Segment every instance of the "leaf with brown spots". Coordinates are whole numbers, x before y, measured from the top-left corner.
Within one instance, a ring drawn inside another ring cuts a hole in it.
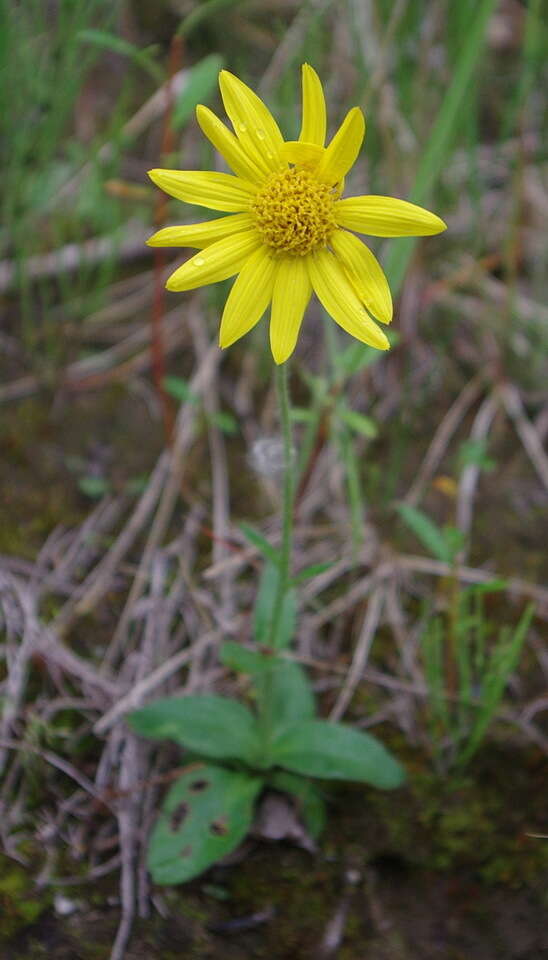
[[[201,779],[197,780],[190,784],[189,788],[192,793],[198,793],[204,790],[208,785],[208,781]]]
[[[226,821],[227,820],[220,819],[212,821],[209,828],[211,832],[216,836],[224,836],[228,831],[228,827]]]
[[[188,812],[188,805],[182,801],[176,809],[172,812],[170,822],[171,830],[176,833],[179,829]]]
[[[233,850],[245,836],[249,829],[253,816],[255,800],[263,785],[263,779],[209,764],[201,764],[199,770],[194,766],[182,774],[165,796],[162,813],[155,825],[150,840],[148,854],[148,866],[155,882],[171,884],[184,882],[199,874]]]

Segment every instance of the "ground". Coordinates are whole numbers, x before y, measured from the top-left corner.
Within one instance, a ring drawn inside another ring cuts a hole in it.
[[[449,784],[430,772],[418,772],[421,757],[408,758],[418,768],[412,786],[386,795],[357,787],[326,788],[329,812],[328,828],[315,854],[285,842],[247,841],[232,865],[215,867],[199,880],[181,888],[156,888],[153,900],[162,913],[137,921],[127,960],[161,960],[264,957],[289,960],[336,956],[342,960],[439,960],[539,960],[548,955],[546,880],[548,873],[548,840],[539,835],[546,829],[545,797],[548,786],[545,758],[533,747],[524,752],[502,744],[481,753],[469,774]],[[20,931],[10,939],[3,930],[4,949],[11,960],[99,960],[107,955],[118,922],[116,884],[99,881],[97,886],[67,887],[61,893],[79,906],[71,916],[61,917],[37,897],[38,919],[24,918],[16,892],[3,892],[5,924],[20,923]],[[5,863],[6,877],[18,870]]]

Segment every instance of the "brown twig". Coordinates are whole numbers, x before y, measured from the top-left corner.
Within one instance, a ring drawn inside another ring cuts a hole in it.
[[[93,265],[115,257],[121,262],[149,255],[145,243],[148,233],[144,231],[141,223],[130,221],[125,228],[123,236],[115,235],[95,238],[79,243],[72,243],[52,252],[27,258],[25,262],[25,276],[31,281],[52,277],[77,270],[84,265]],[[18,264],[11,261],[0,261],[0,294],[8,291],[17,282]]]
[[[518,389],[512,384],[506,384],[501,391],[502,400],[507,411],[514,424],[519,437],[539,478],[548,492],[548,458],[544,450],[538,431],[526,416]]]
[[[405,502],[413,506],[417,506],[428,482],[438,468],[444,456],[452,438],[466,414],[479,397],[482,389],[483,378],[479,374],[467,384],[450,407],[437,428],[429,447],[413,483],[405,497]]]
[[[384,599],[385,590],[380,584],[372,593],[367,605],[367,609],[358,640],[355,646],[351,665],[346,677],[345,682],[333,707],[330,714],[330,720],[337,721],[343,716],[351,701],[362,677],[366,666],[374,636],[380,620]]]

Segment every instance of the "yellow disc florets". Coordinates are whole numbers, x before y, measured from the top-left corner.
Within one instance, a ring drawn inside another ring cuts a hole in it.
[[[316,179],[312,173],[304,169],[291,168],[283,172],[273,174],[256,196],[252,207],[258,229],[267,245],[278,251],[302,257],[318,247],[325,245],[336,226],[334,218],[333,207],[336,196],[331,186]]]

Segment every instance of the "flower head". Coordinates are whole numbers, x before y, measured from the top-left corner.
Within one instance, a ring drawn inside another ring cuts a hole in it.
[[[283,363],[293,352],[306,308],[313,291],[332,318],[354,338],[379,349],[388,349],[388,339],[373,318],[385,324],[392,320],[392,302],[388,282],[376,258],[355,234],[362,233],[382,237],[434,235],[446,228],[441,218],[410,202],[382,196],[361,196],[342,199],[344,179],[357,158],[366,130],[361,109],[353,107],[326,147],[326,107],[321,82],[311,66],[302,65],[303,108],[302,125],[298,141],[284,141],[278,125],[261,99],[239,79],[223,69],[219,79],[222,99],[234,133],[205,106],[197,106],[197,119],[202,130],[235,174],[154,169],[148,173],[154,183],[174,198],[229,214],[207,222],[161,229],[148,240],[150,246],[196,247],[199,251],[176,270],[167,281],[167,289],[181,292],[237,275],[221,317],[220,346],[225,348],[250,331],[270,305],[270,343],[275,363]]]

